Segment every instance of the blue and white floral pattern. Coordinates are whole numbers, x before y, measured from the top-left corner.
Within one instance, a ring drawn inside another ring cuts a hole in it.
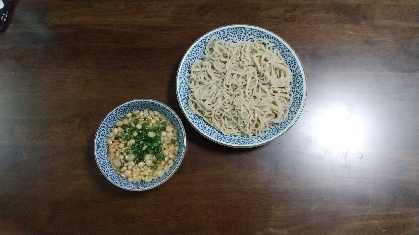
[[[176,171],[179,167],[183,159],[186,149],[186,134],[182,122],[175,112],[167,106],[159,102],[152,100],[133,100],[119,106],[109,113],[102,122],[97,131],[94,142],[95,146],[94,150],[97,164],[100,170],[109,181],[115,185],[121,188],[133,191],[144,191],[158,186],[168,180]],[[174,161],[173,166],[161,177],[150,182],[131,182],[119,175],[113,168],[107,154],[107,142],[109,134],[117,122],[127,115],[127,114],[136,110],[143,110],[145,109],[158,111],[171,120],[178,132],[180,144],[178,154]]]
[[[222,145],[233,147],[254,147],[266,144],[286,132],[297,120],[302,111],[305,102],[306,94],[306,80],[302,65],[297,55],[289,45],[284,40],[273,33],[264,29],[258,27],[245,25],[233,25],[216,29],[206,34],[197,40],[188,50],[181,61],[177,74],[177,98],[183,113],[194,128],[204,136],[213,141]],[[189,93],[189,88],[187,84],[188,75],[192,64],[198,59],[202,59],[207,43],[214,36],[221,40],[228,40],[243,41],[251,39],[260,38],[264,39],[272,43],[273,47],[278,49],[293,73],[293,81],[291,84],[291,88],[293,95],[288,117],[282,122],[272,126],[268,130],[264,135],[256,137],[252,137],[225,135],[210,125],[202,118],[192,113],[188,105]]]

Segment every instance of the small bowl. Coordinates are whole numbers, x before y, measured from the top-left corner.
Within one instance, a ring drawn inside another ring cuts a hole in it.
[[[189,48],[180,63],[177,74],[177,98],[182,111],[189,123],[203,136],[214,142],[225,146],[237,148],[250,148],[260,146],[268,143],[283,134],[293,126],[302,112],[306,97],[306,79],[302,64],[294,50],[280,37],[268,30],[253,26],[245,25],[231,25],[212,30],[201,37]],[[189,89],[187,80],[192,64],[197,60],[202,59],[207,44],[213,35],[217,37],[221,40],[245,41],[249,39],[264,39],[268,41],[272,44],[274,49],[278,49],[293,74],[293,80],[291,84],[291,90],[293,94],[292,100],[289,109],[288,117],[280,123],[271,126],[263,135],[255,137],[227,135],[221,132],[209,124],[201,117],[193,113],[190,109],[188,104],[189,96]]]
[[[181,121],[177,114],[167,106],[155,100],[132,100],[119,106],[110,112],[101,123],[97,131],[94,142],[95,144],[94,150],[95,154],[95,158],[98,166],[103,175],[113,184],[123,189],[134,191],[145,191],[156,187],[167,181],[178,169],[184,157],[186,146],[186,135],[185,130]],[[143,110],[145,109],[156,111],[161,113],[171,120],[178,132],[179,138],[179,148],[178,153],[171,168],[162,176],[149,182],[132,182],[123,177],[114,170],[108,157],[108,147],[107,142],[109,134],[116,124],[116,122],[124,118],[127,114],[136,110]]]

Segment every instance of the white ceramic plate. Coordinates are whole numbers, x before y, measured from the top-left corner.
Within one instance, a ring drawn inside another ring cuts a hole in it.
[[[98,166],[103,175],[113,184],[121,188],[132,191],[144,191],[158,186],[165,182],[176,172],[182,161],[186,150],[186,134],[182,122],[175,112],[167,106],[159,102],[152,100],[133,100],[119,106],[110,112],[105,118],[99,127],[96,134],[94,142],[95,142],[95,158]],[[116,122],[124,118],[127,114],[136,110],[144,110],[146,109],[156,111],[158,111],[163,114],[169,119],[170,119],[178,131],[179,139],[179,148],[178,153],[171,168],[163,176],[149,182],[132,182],[124,178],[113,169],[107,154],[108,150],[107,142],[109,134],[114,127]]]
[[[258,27],[245,25],[232,25],[219,28],[209,32],[201,37],[188,49],[181,62],[177,74],[177,97],[182,111],[193,127],[200,133],[207,138],[219,144],[231,147],[244,148],[254,147],[263,145],[275,139],[287,131],[297,120],[304,106],[306,95],[306,80],[302,65],[297,55],[294,51],[282,38],[267,30]],[[221,40],[228,40],[245,41],[250,38],[259,38],[264,39],[272,43],[274,48],[279,50],[280,53],[293,73],[293,81],[291,84],[291,88],[293,95],[288,116],[283,122],[271,126],[264,135],[256,137],[225,135],[210,125],[202,118],[192,113],[188,105],[189,93],[189,88],[187,84],[188,75],[192,64],[198,59],[202,59],[206,45],[212,36],[215,36]]]

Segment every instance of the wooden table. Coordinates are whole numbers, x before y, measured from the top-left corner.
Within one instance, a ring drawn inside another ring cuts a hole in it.
[[[22,0],[17,3],[10,26],[5,33],[0,34],[0,234],[312,234],[419,234],[419,1],[332,1],[186,1],[132,1]],[[233,149],[212,143],[194,130],[184,117],[177,102],[175,89],[177,68],[182,57],[191,44],[208,31],[230,24],[247,24],[262,27],[279,35],[293,47],[303,63],[307,79],[307,100],[301,117],[288,132],[267,145],[251,149]],[[101,174],[94,159],[93,140],[97,128],[107,113],[123,102],[144,98],[155,99],[168,105],[181,116],[187,132],[187,150],[183,163],[174,176],[161,186],[145,192],[132,192],[120,189],[113,185]]]

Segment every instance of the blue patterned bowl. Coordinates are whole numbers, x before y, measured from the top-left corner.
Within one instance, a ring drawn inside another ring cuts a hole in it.
[[[209,32],[200,38],[188,49],[181,62],[177,74],[177,97],[182,111],[187,119],[196,130],[208,139],[225,146],[240,148],[249,148],[263,145],[273,140],[283,134],[296,122],[302,111],[306,97],[306,80],[302,65],[297,55],[294,51],[283,39],[271,32],[258,27],[245,25],[232,25],[230,26],[222,27]],[[225,135],[210,125],[202,118],[192,113],[188,105],[189,91],[187,81],[191,66],[197,59],[202,59],[207,43],[213,36],[217,36],[221,40],[226,40],[233,39],[237,41],[244,41],[250,38],[259,38],[264,39],[273,44],[274,48],[278,49],[293,73],[293,81],[291,84],[291,88],[293,95],[288,117],[282,122],[271,126],[264,135],[256,137],[252,137]]]
[[[179,167],[183,159],[186,148],[186,134],[182,122],[175,112],[167,106],[159,102],[152,100],[132,100],[117,107],[108,114],[100,125],[95,137],[94,144],[95,158],[100,170],[109,181],[120,188],[132,191],[144,191],[159,186],[170,178],[176,171]],[[138,110],[143,110],[145,109],[158,111],[170,119],[178,131],[179,139],[180,142],[178,154],[174,161],[173,166],[163,176],[149,182],[131,182],[119,175],[112,167],[107,154],[107,140],[109,134],[117,122],[131,112]]]

